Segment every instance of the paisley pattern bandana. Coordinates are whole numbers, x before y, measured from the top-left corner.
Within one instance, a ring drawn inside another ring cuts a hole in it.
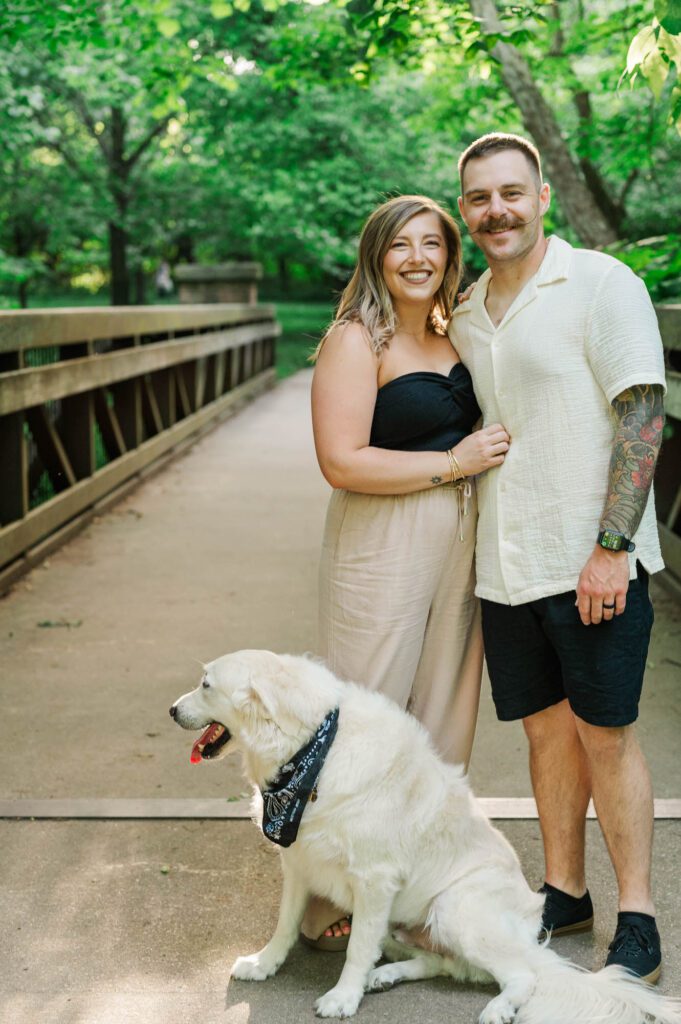
[[[339,711],[338,706],[326,716],[310,741],[279,769],[276,777],[268,787],[261,791],[264,803],[262,828],[264,834],[270,841],[287,848],[295,841],[308,800],[316,800],[316,783],[337,730]]]

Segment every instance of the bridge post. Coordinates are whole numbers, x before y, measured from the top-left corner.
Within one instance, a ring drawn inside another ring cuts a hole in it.
[[[254,262],[231,262],[216,265],[184,264],[177,265],[174,270],[174,277],[178,287],[178,298],[181,303],[246,303],[252,305],[257,304],[257,283],[262,277],[262,265]]]

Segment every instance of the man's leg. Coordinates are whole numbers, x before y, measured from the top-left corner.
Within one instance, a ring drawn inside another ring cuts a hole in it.
[[[617,728],[590,725],[575,716],[575,725],[590,765],[594,804],[618,881],[620,911],[635,911],[655,916],[651,892],[651,860],[653,825],[653,795],[649,771],[638,741],[633,725]]]
[[[582,897],[586,889],[584,855],[586,811],[591,794],[591,781],[587,757],[575,723],[575,718],[566,699],[522,720],[530,744],[530,773],[538,811],[544,846],[546,870],[545,879],[549,884],[574,897]]]
[[[615,934],[606,963],[621,966],[649,982],[657,981],[661,967],[660,940],[655,921],[650,882],[653,815],[653,802],[649,773],[637,741],[633,724],[637,716],[653,617],[645,572],[639,569],[638,578],[630,582],[625,612],[610,621],[588,627],[577,621],[571,593],[547,599],[544,626],[560,658],[562,676],[575,720],[575,727],[588,761],[595,806],[617,877],[620,907]]]

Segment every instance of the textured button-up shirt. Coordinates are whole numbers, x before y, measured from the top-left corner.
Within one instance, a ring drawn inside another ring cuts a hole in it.
[[[456,308],[449,330],[452,342],[471,373],[485,425],[500,421],[511,436],[511,445],[503,465],[478,476],[479,517],[476,554],[477,596],[512,606],[575,589],[580,573],[594,547],[608,489],[609,467],[617,419],[610,402],[626,389],[635,385],[665,384],[663,352],[656,316],[644,284],[628,267],[606,254],[575,248],[554,235],[538,271],[517,296],[496,329],[484,307],[491,271],[482,274],[469,301]],[[664,568],[660,551],[652,489],[635,537],[636,551],[630,555],[630,578],[635,578],[637,558],[650,574]]]

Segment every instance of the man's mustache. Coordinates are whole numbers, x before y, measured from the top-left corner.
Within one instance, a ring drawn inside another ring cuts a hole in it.
[[[486,218],[475,231],[469,229],[469,234],[474,235],[491,231],[498,231],[507,230],[528,225],[537,219],[539,212],[535,216],[525,221],[518,218],[505,217],[501,218]]]

